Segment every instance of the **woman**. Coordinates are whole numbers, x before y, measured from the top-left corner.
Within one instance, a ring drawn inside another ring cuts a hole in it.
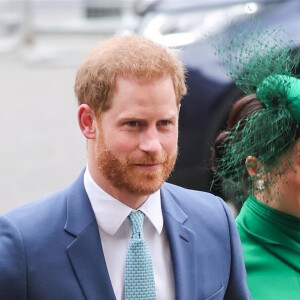
[[[217,176],[222,179],[225,190],[232,189],[241,193],[246,199],[236,221],[242,244],[248,279],[248,285],[254,300],[300,299],[300,81],[292,73],[292,63],[285,70],[284,59],[280,56],[278,69],[274,72],[271,67],[262,70],[265,65],[258,69],[253,65],[248,69],[244,78],[239,82],[239,78],[235,78],[240,86],[247,87],[247,79],[249,86],[243,90],[248,94],[237,101],[233,106],[230,112],[226,128],[216,139],[213,152],[214,170]],[[292,62],[292,57],[286,56],[286,61]],[[255,85],[250,79],[258,80]],[[278,66],[276,59],[272,62]],[[267,70],[271,74],[266,76]],[[249,58],[245,64],[250,62]]]

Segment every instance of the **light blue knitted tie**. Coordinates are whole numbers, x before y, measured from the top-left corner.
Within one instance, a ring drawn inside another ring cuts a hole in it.
[[[150,253],[147,245],[144,239],[143,230],[144,213],[140,211],[136,211],[130,213],[129,217],[132,228],[132,234],[129,245],[127,250],[125,272],[125,300],[156,300],[155,290],[155,286]]]

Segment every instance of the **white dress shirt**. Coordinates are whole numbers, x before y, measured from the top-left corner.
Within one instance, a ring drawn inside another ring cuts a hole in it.
[[[124,281],[126,253],[131,235],[131,225],[128,216],[133,209],[127,206],[107,193],[96,184],[91,175],[87,166],[84,176],[84,185],[92,206],[98,225],[105,259],[113,289],[117,300],[124,300]],[[152,260],[157,300],[175,300],[175,294],[172,264],[168,239],[163,224],[163,218],[161,204],[160,190],[148,197],[146,201],[139,209],[145,214],[144,227],[144,237],[149,249]]]

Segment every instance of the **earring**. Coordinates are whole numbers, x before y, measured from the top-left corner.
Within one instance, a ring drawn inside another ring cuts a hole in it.
[[[257,190],[261,192],[265,189],[265,184],[264,180],[261,179],[257,181]]]

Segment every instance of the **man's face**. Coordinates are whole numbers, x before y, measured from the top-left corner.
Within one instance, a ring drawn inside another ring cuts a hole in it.
[[[176,100],[172,79],[166,77],[149,82],[140,81],[132,79],[117,78],[116,87],[112,102],[112,107],[107,111],[103,113],[97,123],[97,133],[95,149],[97,164],[101,174],[101,186],[108,191],[115,190],[128,192],[135,195],[148,195],[159,189],[162,183],[166,180],[173,168],[177,157],[178,119],[179,110]]]

